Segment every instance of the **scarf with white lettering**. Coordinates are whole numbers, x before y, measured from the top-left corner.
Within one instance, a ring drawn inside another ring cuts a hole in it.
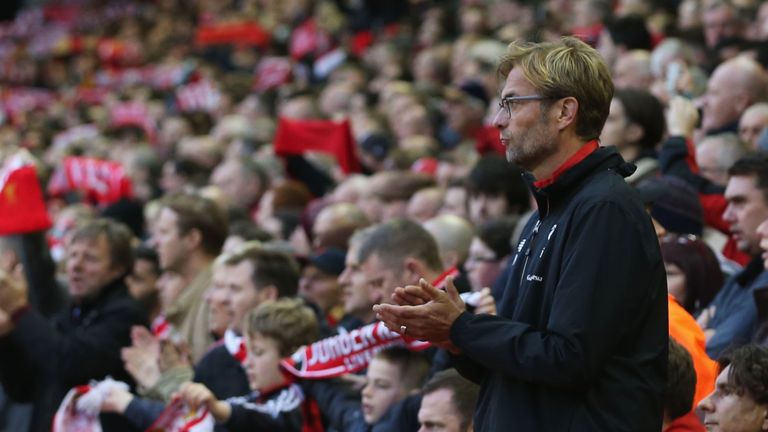
[[[292,375],[299,378],[320,379],[335,377],[350,373],[354,373],[367,368],[370,361],[378,351],[391,346],[404,346],[413,351],[423,350],[431,346],[430,342],[416,340],[391,331],[381,322],[375,322],[346,333],[323,339],[300,349],[290,357],[281,360],[281,366]],[[437,289],[443,289],[448,277],[456,277],[459,273],[455,267],[451,267],[435,279],[432,283]]]

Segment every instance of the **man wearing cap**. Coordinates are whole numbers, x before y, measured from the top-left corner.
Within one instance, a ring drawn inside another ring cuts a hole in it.
[[[457,86],[450,87],[445,91],[446,105],[445,109],[446,123],[439,131],[438,136],[443,146],[447,148],[453,148],[466,141],[471,141],[474,145],[483,130],[483,122],[489,103],[489,98],[482,84],[475,81],[467,81]]]
[[[638,184],[637,188],[655,224],[659,225],[663,230],[662,234],[668,233],[701,237],[709,244],[709,238],[710,232],[704,230],[704,211],[695,189],[682,179],[671,176],[661,176],[647,179]],[[732,275],[741,270],[741,266],[736,262],[729,259],[713,248],[721,269],[725,275]],[[710,234],[717,236],[721,234],[715,232]]]
[[[566,37],[557,42],[511,43],[499,67],[499,75],[505,79],[500,107],[494,119],[509,160],[524,169],[538,205],[510,259],[511,272],[495,316],[468,314],[450,278],[444,292],[426,282],[393,290],[393,304],[380,304],[373,308],[389,329],[413,338],[429,341],[452,352],[458,372],[481,386],[474,417],[474,431],[661,431],[668,341],[667,304],[664,266],[654,229],[636,192],[623,179],[634,170],[611,148],[600,148],[597,140],[607,117],[614,88],[605,62],[595,50],[576,38]]]
[[[703,211],[695,190],[683,180],[673,176],[661,176],[648,179],[638,183],[637,188],[656,226],[660,241],[668,234],[701,236],[703,229]],[[671,421],[665,430],[700,430],[704,427],[692,409],[704,396],[712,391],[717,373],[717,364],[707,354],[704,343],[705,337],[704,333],[691,315],[672,294],[668,294],[669,332],[670,337],[683,346],[691,357],[696,377],[695,384],[696,389],[693,404],[689,406],[687,412]],[[739,266],[716,252],[723,274],[733,274],[740,270]]]
[[[302,271],[299,283],[299,294],[307,300],[315,304],[319,309],[321,317],[327,321],[330,327],[336,327],[344,312],[341,287],[338,281],[338,276],[343,272],[345,265],[345,251],[337,248],[328,248],[323,251],[315,254],[309,258],[309,262]]]
[[[703,231],[703,211],[695,190],[684,181],[678,178],[670,176],[654,177],[640,183],[638,187],[641,197],[648,207],[651,215],[667,232],[678,234],[689,234],[701,236]]]

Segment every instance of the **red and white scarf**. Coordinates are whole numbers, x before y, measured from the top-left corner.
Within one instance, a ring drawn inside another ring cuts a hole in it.
[[[413,351],[419,351],[432,346],[429,342],[416,340],[389,330],[382,322],[376,322],[348,332],[321,340],[298,350],[292,356],[281,361],[281,366],[292,375],[299,378],[322,379],[336,377],[350,373],[354,373],[367,368],[370,361],[377,352],[391,346],[404,346]],[[439,289],[444,289],[448,277],[456,277],[459,273],[456,268],[452,267],[436,278],[432,284]]]
[[[237,360],[239,361],[241,365],[245,365],[247,358],[247,351],[243,337],[238,335],[232,329],[227,329],[224,335],[223,340],[224,345],[229,353]]]

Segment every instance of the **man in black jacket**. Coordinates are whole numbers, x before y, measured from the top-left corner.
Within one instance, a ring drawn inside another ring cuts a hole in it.
[[[50,429],[52,417],[67,391],[73,387],[110,376],[118,380],[131,382],[120,357],[120,348],[130,345],[130,330],[133,325],[147,325],[146,314],[140,305],[131,298],[124,283],[124,277],[132,268],[131,233],[124,225],[104,219],[98,219],[85,224],[74,232],[68,248],[66,269],[71,305],[48,321],[40,313],[29,306],[25,279],[18,271],[12,274],[4,270],[0,272],[0,378],[10,397],[16,400],[34,402],[32,431],[46,431]],[[121,419],[107,416],[101,419],[105,430],[127,430]]]
[[[396,289],[393,299],[399,305],[377,305],[375,311],[391,330],[450,349],[460,374],[482,386],[474,417],[475,431],[660,431],[668,339],[664,268],[654,230],[637,194],[622,179],[633,171],[613,149],[599,148],[597,140],[607,116],[613,92],[611,77],[601,57],[591,47],[571,37],[558,42],[511,44],[498,72],[506,79],[495,121],[509,160],[525,170],[539,209],[528,223],[510,261],[512,270],[496,316],[468,314],[451,283],[444,292],[423,281],[419,285]]]

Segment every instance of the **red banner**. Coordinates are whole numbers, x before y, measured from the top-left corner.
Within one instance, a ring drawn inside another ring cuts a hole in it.
[[[277,154],[281,155],[302,154],[308,151],[319,151],[334,155],[344,173],[360,172],[360,166],[355,151],[355,147],[351,133],[350,125],[348,120],[339,122],[327,120],[296,120],[280,118],[274,141],[274,147]]]
[[[270,34],[255,22],[240,22],[236,23],[231,23],[203,26],[198,29],[195,39],[197,45],[203,47],[214,45],[249,45],[263,47],[267,45],[270,39]]]
[[[110,204],[118,201],[122,198],[132,198],[132,188],[130,180],[121,165],[117,162],[83,157],[67,157],[54,173],[48,185],[48,192],[53,195],[59,195],[70,192],[80,191],[84,193],[87,201],[102,205]]]

